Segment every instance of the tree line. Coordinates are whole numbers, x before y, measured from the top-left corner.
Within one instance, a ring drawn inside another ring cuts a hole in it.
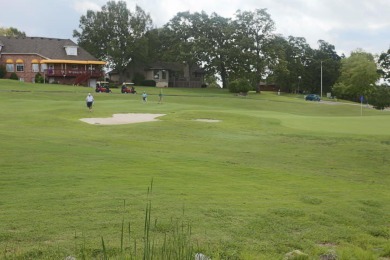
[[[206,72],[206,82],[214,84],[218,78],[224,88],[228,88],[230,82],[245,79],[254,90],[260,83],[275,84],[281,91],[293,93],[330,93],[340,98],[358,101],[362,95],[372,101],[379,96],[385,96],[385,106],[390,106],[389,89],[384,85],[376,85],[380,77],[386,82],[390,83],[390,50],[377,56],[358,49],[351,53],[350,57],[337,54],[335,46],[323,40],[318,40],[318,46],[315,50],[309,45],[304,37],[286,36],[275,34],[275,24],[266,8],[249,11],[237,10],[233,18],[222,17],[216,13],[208,14],[204,12],[179,12],[163,26],[159,28],[155,27],[149,14],[137,5],[133,11],[128,9],[125,1],[109,1],[98,11],[88,10],[86,14],[81,16],[79,23],[79,30],[74,30],[73,35],[79,45],[98,58],[107,61],[109,70],[115,70],[123,78],[127,70],[155,61],[165,61],[185,63],[190,66],[201,66]]]

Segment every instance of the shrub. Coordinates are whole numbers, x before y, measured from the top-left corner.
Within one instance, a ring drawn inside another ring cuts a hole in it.
[[[141,85],[144,80],[145,82],[145,78],[144,75],[143,75],[139,73],[135,73],[133,80],[133,83],[136,85]]]
[[[19,80],[19,78],[15,72],[13,72],[12,74],[11,72],[10,79],[16,80]]]
[[[210,83],[206,86],[209,88],[216,88],[220,89],[222,87],[216,82],[212,82],[214,83]]]
[[[155,87],[156,85],[156,81],[152,80],[142,80],[140,85],[143,86],[151,86]]]
[[[109,82],[108,86],[109,84],[109,88],[118,88],[119,87],[118,84],[117,84],[113,82]]]
[[[229,91],[233,93],[246,93],[252,89],[252,87],[249,81],[245,79],[238,79],[233,81],[228,84]]]
[[[35,83],[43,83],[44,81],[44,79],[40,73],[37,73],[35,76]]]
[[[6,74],[6,70],[5,66],[0,65],[0,78],[4,78]]]

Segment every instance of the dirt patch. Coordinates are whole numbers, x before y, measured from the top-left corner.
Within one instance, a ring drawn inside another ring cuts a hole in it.
[[[166,115],[164,114],[148,114],[132,113],[128,113],[126,114],[115,114],[110,118],[85,118],[79,119],[82,121],[90,124],[101,125],[114,125],[125,124],[138,123],[145,122],[158,121],[157,117],[160,117]]]

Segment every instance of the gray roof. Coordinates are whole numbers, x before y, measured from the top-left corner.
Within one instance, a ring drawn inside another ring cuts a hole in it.
[[[16,37],[0,36],[0,45],[3,46],[1,50],[1,54],[36,54],[48,59],[80,60],[90,60],[97,61],[97,59],[89,53],[82,48],[78,46],[77,57],[75,56],[67,55],[65,51],[65,46],[77,46],[72,40],[68,39],[61,39],[38,37]]]
[[[183,70],[184,65],[182,63],[178,62],[169,62],[157,61],[147,65],[146,68],[147,70],[158,69],[164,69],[168,70],[177,71]]]

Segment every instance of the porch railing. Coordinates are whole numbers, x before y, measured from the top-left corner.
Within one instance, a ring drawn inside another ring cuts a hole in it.
[[[103,71],[97,70],[74,70],[68,69],[64,70],[60,69],[45,69],[44,72],[45,76],[50,77],[77,77],[81,75],[89,75],[89,77],[96,78],[98,78],[104,76],[104,75]]]

